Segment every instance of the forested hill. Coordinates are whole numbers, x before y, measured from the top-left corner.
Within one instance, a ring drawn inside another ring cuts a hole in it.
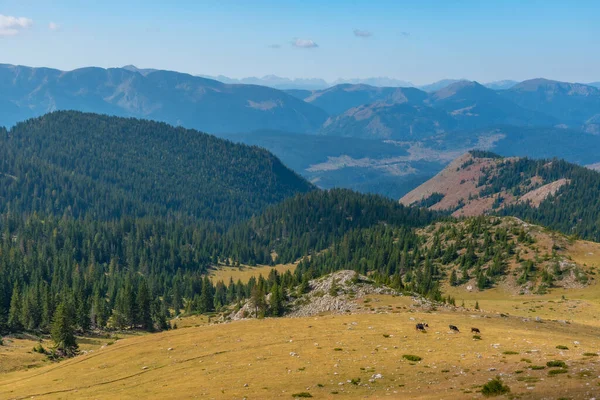
[[[152,215],[185,215],[205,220],[238,221],[260,212],[268,205],[276,203],[297,193],[313,190],[313,186],[283,165],[275,156],[261,148],[237,144],[195,131],[171,126],[163,123],[68,111],[53,113],[18,124],[9,131],[0,130],[0,212],[41,212],[52,215],[90,216],[96,218],[117,219],[123,216],[136,217]]]
[[[452,212],[454,216],[472,216],[486,214],[496,214],[517,217],[558,230],[569,235],[574,234],[586,239],[600,241],[600,173],[562,160],[552,159],[535,160],[526,158],[502,157],[493,153],[480,151],[473,151],[457,159],[436,176],[402,198],[400,203],[426,206],[433,210],[444,210]]]

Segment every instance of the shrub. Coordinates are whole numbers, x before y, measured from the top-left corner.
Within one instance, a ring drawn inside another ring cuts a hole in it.
[[[41,354],[46,354],[47,352],[44,348],[41,343],[38,343],[33,349],[34,352]]]
[[[353,378],[350,383],[354,385],[358,385],[361,381],[361,378]]]
[[[484,385],[481,392],[484,396],[489,397],[502,395],[506,393],[510,392],[510,388],[506,385],[504,385],[500,378],[495,378],[490,381]]]
[[[504,351],[503,354],[506,355],[515,355],[519,354],[518,352],[514,351]]]
[[[531,365],[529,368],[529,369],[534,370],[542,370],[546,368],[545,366]]]
[[[481,340],[481,336],[479,335],[473,335],[473,339],[476,340]]]
[[[557,369],[549,370],[548,372],[548,376],[553,376],[555,375],[567,373],[568,371],[569,370],[565,369],[560,368],[562,369]]]
[[[385,338],[389,338],[391,336],[388,334],[383,334],[384,339]]]
[[[302,392],[298,393],[292,394],[292,397],[297,398],[312,398],[313,396],[308,392]]]
[[[343,351],[343,349],[341,348],[335,348],[332,350],[337,351]]]
[[[560,345],[556,346],[557,349],[564,350],[568,350],[570,349],[566,346],[562,345]]]
[[[417,362],[422,360],[422,357],[414,355],[405,354],[405,355],[401,356],[405,359],[410,361]]]
[[[532,361],[530,359],[526,358],[521,358],[521,359],[520,361],[528,363],[532,363]]]
[[[582,354],[584,355],[582,356],[591,357],[598,356],[598,354],[597,353],[593,353],[587,352]],[[0,341],[1,343],[1,339]]]
[[[549,367],[556,367],[565,368],[567,367],[564,361],[558,360],[552,360],[554,361],[549,361],[545,364]]]

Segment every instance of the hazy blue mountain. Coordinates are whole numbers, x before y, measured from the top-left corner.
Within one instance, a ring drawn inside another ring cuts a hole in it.
[[[231,78],[221,75],[217,76],[199,75],[201,77],[215,80],[229,84],[248,84],[266,86],[282,90],[291,89],[297,89],[314,90],[327,88],[331,85],[324,80],[319,78],[297,78],[293,79],[281,77],[274,75],[267,75],[261,78],[257,77],[248,77],[239,79]]]
[[[415,105],[404,103],[374,103],[350,109],[345,113],[328,119],[323,126],[321,133],[326,135],[354,137],[376,139],[387,139],[404,141],[417,140],[447,131],[455,129],[457,125],[456,121],[445,112],[425,105]]]
[[[548,126],[557,123],[555,119],[539,112],[521,108],[513,102],[503,97],[493,90],[487,88],[477,82],[459,81],[435,92],[430,96],[429,101],[432,106],[446,112],[458,121],[458,126],[463,129],[471,129],[502,124],[509,125],[528,126],[539,125]]]
[[[429,92],[434,92],[444,88],[450,85],[461,81],[465,81],[467,79],[445,79],[430,84],[418,86],[418,88],[424,91]]]
[[[377,87],[361,84],[357,85],[351,84],[340,84],[324,90],[317,91],[313,91],[302,100],[319,107],[331,115],[336,115],[341,114],[355,107],[364,106],[380,102],[391,104],[400,104],[404,103],[421,104],[427,97],[426,93],[415,88]],[[296,95],[304,95],[305,93],[296,91]]]
[[[186,74],[168,71],[155,71],[144,74],[124,68],[84,68],[67,72],[51,69],[4,65],[0,65],[0,105],[5,104],[13,110],[0,113],[0,125],[12,125],[19,120],[42,115],[51,111],[67,109],[157,120],[213,133],[228,132],[246,132],[258,129],[279,129],[298,132],[316,131],[328,117],[323,110],[276,89],[252,85],[231,85]]]
[[[147,68],[138,68],[134,65],[127,65],[122,67],[123,69],[134,72],[137,72],[145,76],[153,72],[159,71],[157,69]]]
[[[410,82],[388,77],[373,77],[371,78],[362,78],[344,79],[340,78],[333,82],[332,85],[349,84],[361,84],[379,87],[412,87],[416,86]]]
[[[598,82],[593,82],[587,84],[590,86],[591,86],[595,87],[600,88],[600,81]]]
[[[506,90],[511,88],[520,82],[512,80],[501,80],[499,81],[489,82],[484,84],[484,86],[490,89],[497,90]]]
[[[561,82],[542,79],[534,79],[520,83],[509,90],[500,92],[501,96],[524,108],[547,114],[557,119],[560,124],[578,128],[590,123],[594,124],[596,119],[600,114],[600,89],[592,86],[582,84]]]

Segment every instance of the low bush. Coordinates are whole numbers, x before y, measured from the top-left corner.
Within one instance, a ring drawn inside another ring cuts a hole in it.
[[[515,355],[519,354],[518,352],[514,351],[505,351],[501,354],[508,355]]]
[[[562,345],[560,345],[556,346],[557,349],[564,350],[568,350],[570,349],[566,346]]]
[[[554,361],[549,361],[545,364],[549,367],[556,367],[565,368],[567,367],[564,361],[558,360],[552,360]]]
[[[542,370],[546,368],[545,366],[531,365],[529,368],[529,369],[534,370]]]
[[[483,385],[481,393],[486,397],[490,397],[502,395],[510,392],[510,388],[506,385],[504,385],[500,378],[495,378]]]
[[[569,370],[565,369],[560,368],[562,369],[557,369],[549,370],[548,372],[548,376],[553,376],[555,375],[567,373],[568,371]]]
[[[292,397],[297,398],[312,398],[313,396],[308,392],[302,392],[298,393],[292,394]]]
[[[405,354],[405,355],[401,356],[405,359],[410,361],[417,362],[422,360],[422,357],[414,355]]]
[[[479,335],[473,335],[473,339],[476,340],[481,340],[481,336]]]

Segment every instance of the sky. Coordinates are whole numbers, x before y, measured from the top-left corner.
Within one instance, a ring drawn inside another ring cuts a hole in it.
[[[166,69],[196,74],[223,75],[235,78],[273,74],[293,78],[322,78],[328,80],[388,76],[421,85],[446,78],[463,78],[485,82],[507,79],[522,80],[539,77],[574,82],[600,82],[600,1],[535,1],[491,0],[469,1],[422,1],[254,0],[176,0],[168,1],[146,0],[0,0],[0,63],[50,67],[67,70],[88,66],[115,67],[131,64],[140,67]]]

